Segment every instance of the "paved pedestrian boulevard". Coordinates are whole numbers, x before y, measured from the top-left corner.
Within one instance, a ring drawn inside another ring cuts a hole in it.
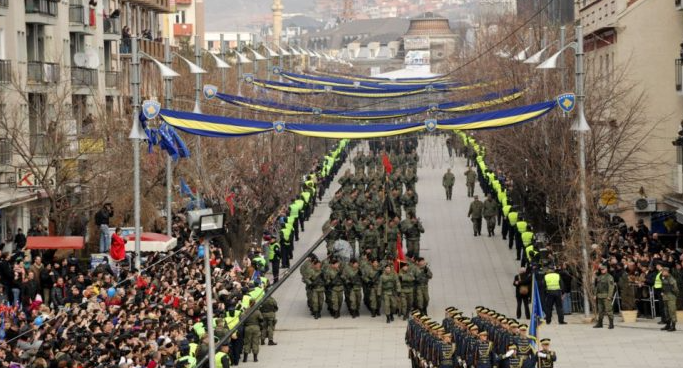
[[[466,216],[469,203],[464,182],[465,160],[460,158],[448,159],[443,138],[429,137],[420,141],[421,165],[418,170],[417,192],[419,196],[417,215],[422,220],[425,230],[421,242],[421,253],[427,260],[435,276],[430,284],[431,301],[428,312],[437,320],[443,319],[443,309],[452,305],[469,314],[479,304],[514,317],[515,301],[512,280],[518,269],[518,264],[496,231],[496,237],[473,237],[471,222]],[[298,271],[275,294],[279,307],[275,337],[278,346],[264,346],[258,363],[248,362],[246,366],[311,368],[328,367],[374,367],[389,368],[410,366],[404,341],[406,323],[399,320],[387,325],[384,316],[371,318],[369,313],[362,305],[360,318],[352,319],[344,307],[340,319],[335,320],[324,309],[321,320],[314,320],[309,314],[306,304],[305,290]],[[580,315],[567,316],[568,325],[560,326],[555,324],[541,327],[540,336],[552,338],[553,348],[559,354],[556,367],[609,368],[649,367],[674,368],[683,366],[683,332],[663,333],[654,322],[643,321],[627,326],[619,322],[618,316],[615,330],[596,330],[581,322]],[[322,225],[331,213],[327,203],[338,186],[336,182],[311,217],[295,249],[295,260],[320,237]],[[446,201],[440,179],[449,166],[457,178],[452,201]],[[319,257],[325,257],[323,244],[318,252]],[[475,193],[482,194],[478,187]]]

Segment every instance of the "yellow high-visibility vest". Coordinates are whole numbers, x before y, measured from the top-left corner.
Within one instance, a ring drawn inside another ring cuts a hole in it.
[[[551,272],[547,274],[546,274],[544,278],[546,286],[546,289],[550,291],[556,291],[561,289],[560,282],[560,275],[556,272]]]

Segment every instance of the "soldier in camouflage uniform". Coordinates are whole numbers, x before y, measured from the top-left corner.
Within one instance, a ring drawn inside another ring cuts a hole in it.
[[[386,322],[389,323],[394,320],[394,314],[397,310],[397,299],[399,291],[401,287],[398,277],[392,268],[392,265],[388,264],[384,266],[384,272],[381,274],[378,285],[379,287],[378,294],[382,296],[382,304],[384,308],[384,313],[386,317]]]
[[[336,319],[340,317],[340,311],[343,300],[344,286],[344,281],[342,277],[342,273],[339,259],[333,259],[330,264],[325,273],[325,281],[327,286],[330,290],[330,296],[331,302],[330,304],[332,316]]]
[[[415,273],[416,293],[416,308],[421,311],[422,314],[427,314],[427,308],[430,300],[429,296],[429,292],[428,283],[432,279],[433,275],[428,265],[424,258],[420,257],[417,260],[417,269]]]
[[[418,201],[418,195],[411,189],[407,189],[405,193],[401,198],[401,203],[406,213],[416,213],[416,208]]]
[[[481,230],[484,204],[479,200],[478,195],[475,195],[473,202],[471,202],[467,216],[470,218],[473,224],[474,236],[478,236],[481,235]]]
[[[343,278],[347,288],[349,289],[348,303],[349,311],[352,317],[355,318],[359,316],[360,303],[362,298],[361,293],[363,282],[363,277],[359,263],[356,259],[351,259],[350,263],[350,267],[346,267],[344,270]]]

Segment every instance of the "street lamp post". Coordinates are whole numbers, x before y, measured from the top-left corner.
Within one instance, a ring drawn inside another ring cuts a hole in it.
[[[140,125],[139,115],[140,113],[140,56],[138,50],[138,37],[131,37],[131,76],[133,119],[133,125],[129,137],[132,141],[133,146],[134,194],[134,220],[135,268],[139,271],[141,263],[140,258],[141,243],[140,239],[141,233],[140,224],[141,218],[140,189],[140,146],[141,140],[145,138]]]
[[[173,176],[172,172],[173,168],[172,163],[172,159],[170,155],[166,155],[166,215],[167,219],[166,224],[166,232],[168,236],[172,236],[172,190]],[[171,108],[172,100],[172,77],[165,77],[164,80],[165,85],[164,102],[164,108],[169,109]],[[169,38],[165,38],[164,43],[165,65],[171,69],[172,57]]]
[[[584,53],[583,32],[582,25],[575,26],[576,41],[569,44],[561,48],[558,52],[542,63],[536,68],[543,69],[547,69],[556,68],[559,59],[563,51],[572,47],[575,51],[575,88],[577,117],[575,121],[572,125],[571,130],[577,132],[578,136],[579,183],[580,219],[580,242],[584,272],[583,271],[584,301],[584,317],[590,318],[590,303],[587,292],[589,284],[589,263],[587,246],[588,224],[586,182],[586,160],[585,133],[591,130],[585,117],[584,70]]]

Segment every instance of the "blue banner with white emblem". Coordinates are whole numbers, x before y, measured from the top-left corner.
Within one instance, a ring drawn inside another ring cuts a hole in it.
[[[559,106],[563,111],[567,113],[571,112],[574,108],[576,103],[576,98],[575,94],[571,93],[567,93],[561,95],[557,97],[557,102]]]
[[[203,88],[203,93],[205,98],[207,99],[211,99],[215,97],[217,93],[217,87],[213,85],[205,85]]]
[[[427,131],[432,132],[437,128],[437,120],[435,119],[429,119],[424,121]]]
[[[272,72],[274,75],[278,75],[281,74],[282,70],[279,66],[276,66],[272,68]]]
[[[285,131],[286,127],[284,122],[282,121],[275,121],[273,124],[273,128],[276,133],[281,133]]]
[[[252,74],[244,74],[243,78],[244,78],[245,83],[250,84],[254,82],[254,75]]]
[[[147,100],[143,102],[142,107],[142,112],[146,119],[149,120],[154,119],[159,113],[161,109],[161,104],[157,101],[149,100]]]

